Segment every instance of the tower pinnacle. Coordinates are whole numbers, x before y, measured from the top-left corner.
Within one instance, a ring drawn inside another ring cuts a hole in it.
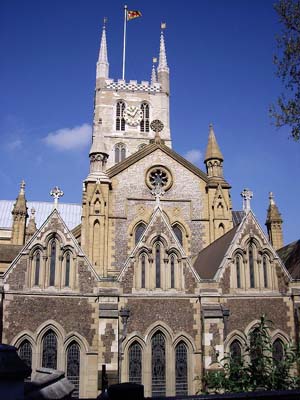
[[[267,212],[266,226],[267,228],[269,239],[271,243],[276,250],[281,248],[283,245],[282,221],[281,215],[275,202],[273,193],[271,191],[269,194],[269,206]]]
[[[91,178],[96,181],[98,180],[107,182],[108,178],[105,172],[108,155],[107,149],[105,144],[104,139],[102,128],[102,121],[100,121],[98,125],[94,124],[93,131],[92,143],[91,148],[89,153],[90,161],[90,172],[88,178]]]
[[[157,70],[158,74],[158,81],[161,85],[162,90],[166,93],[169,94],[169,68],[167,62],[166,51],[165,46],[164,35],[163,31],[166,27],[166,23],[162,23],[161,26],[160,44],[159,61]]]
[[[223,156],[218,145],[212,123],[209,126],[209,131],[208,142],[205,157],[204,163],[206,164],[207,172],[209,178],[223,178],[223,169],[222,164],[223,160]]]
[[[104,19],[104,24],[102,29],[102,33],[100,47],[98,60],[97,65],[97,70],[96,79],[101,78],[108,79],[109,73],[109,66],[107,52],[106,30],[106,25],[105,27],[106,19]]]

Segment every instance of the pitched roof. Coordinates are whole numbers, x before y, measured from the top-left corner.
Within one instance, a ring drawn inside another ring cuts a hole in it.
[[[285,265],[285,266],[292,277],[294,279],[299,280],[300,278],[300,240],[298,240],[287,245],[278,250],[277,249],[277,253]]]
[[[59,212],[62,218],[65,222],[68,228],[71,230],[75,227],[81,223],[81,218],[82,208],[80,204],[59,203]],[[35,209],[35,218],[38,229],[42,225],[52,211],[53,209],[53,202],[48,202],[28,201],[27,205],[29,213],[32,207]],[[0,228],[12,228],[12,211],[15,201],[16,200],[0,200]]]
[[[221,263],[228,248],[234,237],[239,225],[236,226],[201,251],[198,255],[195,261],[193,266],[199,275],[201,279],[213,279]]]
[[[11,263],[14,259],[19,253],[23,247],[23,245],[18,245],[4,244],[0,244],[0,262]]]
[[[129,167],[145,157],[155,151],[159,149],[182,165],[189,170],[202,179],[206,182],[209,180],[206,174],[194,165],[188,161],[169,147],[161,143],[150,143],[130,156],[124,160],[113,166],[106,171],[109,178],[111,178]]]

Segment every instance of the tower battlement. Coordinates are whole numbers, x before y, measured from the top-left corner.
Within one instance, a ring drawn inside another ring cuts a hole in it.
[[[119,90],[131,91],[140,92],[144,92],[157,93],[161,92],[161,84],[157,82],[152,84],[148,81],[142,81],[139,83],[135,80],[131,80],[127,83],[126,81],[121,79],[115,80],[111,79],[107,79],[106,81],[105,79],[105,85],[104,89]]]

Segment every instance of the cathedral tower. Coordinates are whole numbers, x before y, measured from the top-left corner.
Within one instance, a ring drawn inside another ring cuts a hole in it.
[[[95,99],[94,118],[94,125],[102,124],[104,142],[109,156],[107,163],[108,168],[123,160],[147,144],[154,138],[154,133],[151,129],[150,124],[152,120],[161,120],[164,126],[163,132],[161,136],[167,146],[171,147],[171,139],[169,123],[169,68],[167,64],[166,50],[163,31],[161,30],[159,60],[157,71],[152,69],[151,81],[143,81],[139,83],[135,80],[128,81],[120,79],[116,81],[109,78],[109,69],[106,34],[106,28],[103,27],[98,61],[97,65]]]
[[[274,197],[272,192],[270,192],[269,195],[269,206],[267,212],[267,218],[266,223],[265,223],[267,228],[269,240],[275,249],[277,250],[283,247],[283,240],[282,225],[283,219],[282,221],[281,215],[276,204],[275,203]]]

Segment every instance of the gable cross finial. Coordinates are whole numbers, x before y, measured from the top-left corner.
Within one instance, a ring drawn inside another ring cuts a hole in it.
[[[58,202],[59,198],[63,196],[64,194],[64,192],[57,186],[56,186],[50,191],[50,195],[54,198],[54,203],[53,208],[56,209],[58,208]]]
[[[243,210],[246,214],[247,213],[251,210],[250,201],[253,197],[253,192],[248,189],[244,189],[241,195],[243,199]]]

